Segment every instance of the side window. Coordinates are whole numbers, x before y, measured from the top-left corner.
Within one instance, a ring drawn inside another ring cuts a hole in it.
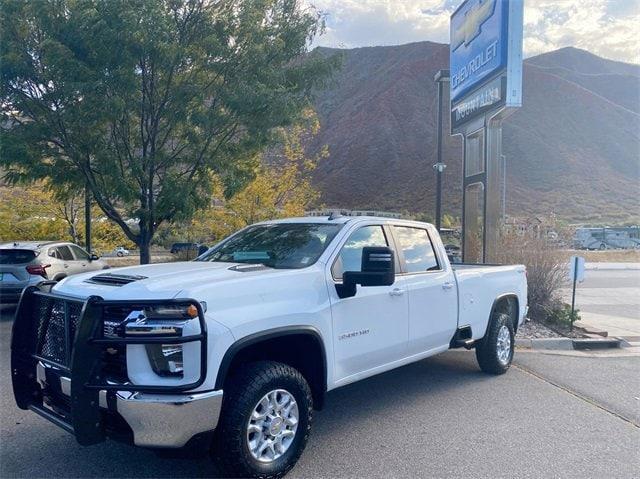
[[[344,271],[361,271],[362,253],[363,248],[367,246],[388,246],[382,226],[365,226],[353,232],[342,248],[332,267],[332,276],[336,279],[342,279],[342,275]]]
[[[410,273],[430,271],[440,269],[430,239],[426,230],[418,228],[394,226],[395,234],[399,242],[399,246],[402,250],[404,256],[406,272]]]
[[[62,258],[57,248],[50,248],[48,251],[48,256],[58,259],[62,259]]]
[[[75,245],[70,245],[69,247],[73,253],[73,254],[77,260],[88,260],[89,256],[87,252],[81,248]]]
[[[58,257],[66,261],[71,261],[75,260],[68,246],[59,246],[58,248],[57,246]]]

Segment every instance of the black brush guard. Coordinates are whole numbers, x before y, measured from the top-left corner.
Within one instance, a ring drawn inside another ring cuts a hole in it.
[[[83,301],[51,293],[53,281],[26,288],[22,293],[14,321],[11,342],[12,380],[15,399],[19,408],[31,410],[73,434],[81,445],[90,445],[104,441],[107,435],[104,416],[100,409],[99,394],[101,390],[107,391],[107,402],[111,404],[116,391],[175,394],[192,390],[202,385],[206,377],[207,333],[203,310],[199,302],[191,299],[106,301],[94,295]],[[197,341],[201,342],[199,379],[195,382],[178,386],[115,384],[107,381],[103,369],[104,352],[108,348],[137,344],[161,344],[169,341],[172,345]],[[200,334],[180,337],[126,337],[111,338],[104,335],[103,311],[105,307],[129,307],[133,310],[149,306],[191,304],[197,306],[200,329]],[[53,367],[71,380],[71,390],[69,414],[61,414],[43,405],[43,392],[37,380],[37,362]],[[56,317],[50,307],[44,316],[37,309],[42,308],[42,299],[64,304],[64,313],[58,308]],[[63,343],[52,346],[48,343],[56,340]]]

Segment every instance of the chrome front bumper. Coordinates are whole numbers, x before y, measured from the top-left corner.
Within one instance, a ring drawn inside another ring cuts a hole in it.
[[[115,406],[110,407],[124,419],[133,432],[133,441],[136,446],[167,448],[178,448],[183,446],[193,437],[198,434],[213,431],[217,426],[222,404],[223,390],[198,393],[154,394],[119,391],[115,393]],[[71,380],[64,376],[46,374],[47,365],[37,362],[37,379],[43,389],[47,386],[47,378],[59,377],[60,382],[59,389],[66,397],[71,395]],[[99,404],[102,409],[109,409],[106,390],[100,390],[99,395]]]

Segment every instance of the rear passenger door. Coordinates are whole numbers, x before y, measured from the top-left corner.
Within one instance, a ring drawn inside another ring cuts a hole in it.
[[[399,251],[402,273],[408,291],[409,301],[409,332],[408,351],[409,355],[418,354],[438,348],[446,349],[457,327],[457,295],[454,274],[449,264],[437,255],[428,230],[420,227],[393,225],[393,234]],[[434,229],[433,234],[437,234]]]

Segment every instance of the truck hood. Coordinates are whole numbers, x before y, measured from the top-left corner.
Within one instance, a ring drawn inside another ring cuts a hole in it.
[[[168,263],[116,268],[71,276],[63,280],[54,287],[52,291],[69,296],[84,299],[92,295],[99,296],[106,300],[135,299],[167,299],[179,297],[193,289],[198,289],[204,284],[211,285],[218,282],[273,274],[282,271],[256,265],[216,262],[175,262]]]

